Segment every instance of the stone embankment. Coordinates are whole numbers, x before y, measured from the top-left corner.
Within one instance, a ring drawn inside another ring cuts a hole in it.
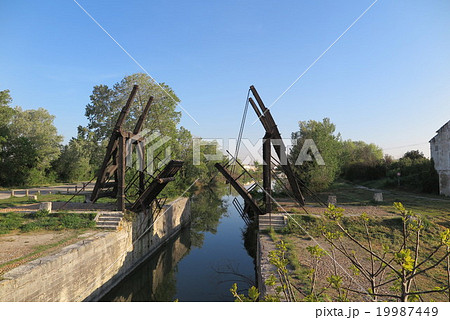
[[[91,237],[66,247],[54,254],[38,259],[9,271],[0,278],[0,301],[25,301],[29,302],[40,301],[93,301],[97,300],[106,293],[164,243],[178,232],[182,226],[188,224],[190,220],[190,204],[188,198],[181,198],[163,208],[158,217],[152,217],[143,213],[137,214],[135,216],[122,219],[117,231],[97,233]]]

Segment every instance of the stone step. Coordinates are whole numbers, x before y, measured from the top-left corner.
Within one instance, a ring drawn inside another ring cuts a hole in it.
[[[259,216],[259,230],[266,230],[270,228],[271,227],[276,230],[278,230],[284,228],[287,224],[286,218],[285,215],[281,214],[276,214],[272,213],[271,215],[268,214]]]
[[[279,224],[275,223],[269,224],[270,223],[265,223],[263,224],[259,224],[260,227],[268,227],[273,226],[273,227],[275,226],[280,227],[284,227],[287,225],[283,224]]]
[[[97,221],[97,226],[100,225],[111,225],[115,226],[119,225],[119,222],[115,221],[99,221],[98,223]]]
[[[266,220],[268,221],[261,221],[260,219],[259,224],[281,224],[285,225],[286,224],[284,220],[280,220],[276,221],[272,220],[273,221]]]
[[[282,219],[277,219],[271,218],[273,219],[259,219],[260,222],[271,222],[269,221],[275,222],[279,222],[283,223],[285,223],[283,222],[288,220],[281,218]]]
[[[96,227],[104,229],[117,230],[120,224],[123,217],[123,214],[119,212],[115,213],[116,212],[101,212],[98,217],[97,220]]]
[[[123,218],[123,214],[121,213],[101,213],[101,217],[112,217]]]
[[[270,221],[268,220],[277,221],[283,221],[285,219],[284,216],[271,216],[273,217],[265,216],[259,216],[259,220],[262,221]]]
[[[99,223],[101,221],[109,221],[120,222],[121,220],[121,218],[119,217],[110,217],[100,216],[98,219]]]
[[[270,228],[273,228],[275,230],[279,230],[284,228],[286,226],[284,225],[277,225],[271,224],[273,225],[265,224],[263,225],[259,225],[259,230],[266,230]]]
[[[106,229],[117,230],[117,226],[105,225],[97,225],[97,228]]]

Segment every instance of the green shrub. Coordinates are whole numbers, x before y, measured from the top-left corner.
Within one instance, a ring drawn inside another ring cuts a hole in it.
[[[49,216],[50,214],[51,213],[47,210],[40,210],[36,212],[32,215],[33,218],[38,219]]]
[[[41,229],[41,226],[36,222],[32,222],[24,225],[20,228],[22,232],[26,232],[35,231]]]
[[[81,214],[69,213],[65,213],[61,215],[60,220],[63,227],[69,229],[76,229],[93,227],[95,226],[95,222],[89,219],[91,217],[88,215],[84,216]]]
[[[6,213],[0,214],[0,234],[4,234],[8,233],[13,230],[18,229],[23,223],[23,218],[21,214],[14,212],[8,212],[10,213]]]

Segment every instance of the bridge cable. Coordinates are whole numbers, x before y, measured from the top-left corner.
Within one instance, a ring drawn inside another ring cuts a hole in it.
[[[322,249],[323,249],[330,258],[335,261],[336,265],[351,279],[364,291],[367,290],[355,279],[349,273],[339,262],[334,259],[328,251],[324,249],[322,245],[295,219],[291,214],[286,211],[280,203],[257,182],[257,180],[254,180],[256,185],[265,193],[270,197],[274,204],[280,208],[288,218],[290,218],[293,222],[295,224],[307,235]],[[309,216],[309,213],[303,205],[302,208]],[[235,158],[235,162],[237,162],[242,168],[242,165]],[[366,293],[369,297],[370,300],[370,293]],[[249,172],[250,177],[254,178],[253,177]],[[231,157],[233,156],[228,152]],[[366,298],[366,296],[362,296]],[[372,299],[374,302],[373,298]]]
[[[234,159],[238,159],[238,155],[240,147],[241,142],[246,120],[249,102],[250,90],[249,88],[247,95],[242,118],[239,132],[236,145],[236,149]],[[232,169],[232,173],[234,173],[233,171]]]

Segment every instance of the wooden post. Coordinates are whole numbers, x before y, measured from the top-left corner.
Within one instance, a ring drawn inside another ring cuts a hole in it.
[[[39,210],[45,210],[50,212],[51,214],[52,210],[52,202],[41,202],[39,206]]]
[[[302,207],[305,203],[304,198],[292,169],[287,159],[286,147],[281,137],[281,135],[271,114],[269,109],[265,107],[264,103],[253,85],[250,89],[258,104],[260,108],[260,112],[256,111],[254,104],[249,100],[258,116],[265,130],[271,134],[271,139],[277,141],[273,145],[276,152],[280,160],[280,164],[282,169],[286,175],[292,191],[294,197]]]
[[[271,187],[271,143],[270,134],[266,133],[264,137],[263,144],[263,183],[264,193],[265,213],[270,213],[272,210]]]
[[[126,170],[125,164],[126,166],[125,159],[126,161],[125,152],[125,141],[126,139],[122,136],[120,136],[118,140],[119,140],[118,160],[117,179],[118,179],[117,184],[118,188],[117,189],[118,210],[120,211],[124,211],[125,209],[125,168]]]
[[[337,197],[334,195],[329,195],[328,198],[328,202],[329,206],[330,204],[335,205],[337,204]]]
[[[374,201],[377,202],[383,202],[383,194],[381,193],[374,193]]]
[[[27,188],[25,191],[25,196],[28,197],[29,197],[29,191]]]
[[[141,159],[138,159],[139,165],[139,171],[140,169],[139,176],[139,195],[141,195],[144,193],[145,189],[145,180],[146,176],[144,171],[146,167],[145,162],[144,162],[146,158],[145,146],[143,144],[141,145],[138,144],[137,147],[142,149],[137,154],[138,157],[141,157]]]

